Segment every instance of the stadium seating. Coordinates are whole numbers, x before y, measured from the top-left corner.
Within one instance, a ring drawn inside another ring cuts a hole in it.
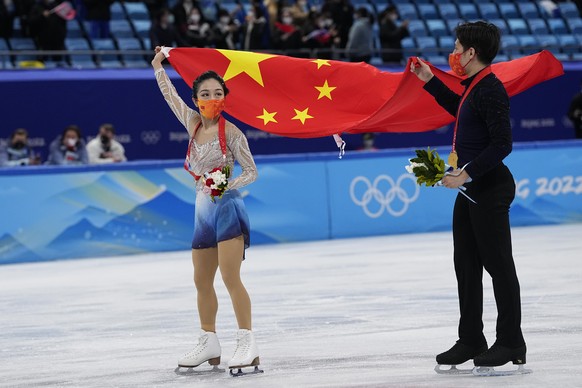
[[[531,18],[533,19],[526,19],[530,32],[535,35],[548,34],[549,32],[547,25],[544,19],[537,19]]]
[[[477,6],[481,15],[482,18],[486,20],[495,19],[501,18],[497,7],[494,3],[478,3]]]
[[[65,46],[67,50],[71,52],[69,58],[71,66],[75,68],[82,69],[92,69],[97,67],[91,55],[87,54],[74,54],[75,51],[86,51],[91,50],[88,41],[84,38],[67,38],[65,41]]]
[[[149,38],[149,33],[151,26],[151,21],[147,20],[134,20],[132,23],[137,37],[142,38]]]
[[[83,31],[79,22],[77,19],[72,19],[74,20],[67,21],[67,38],[82,38],[84,35],[84,31]]]
[[[119,59],[117,55],[111,54],[105,54],[103,55],[98,55],[96,58],[99,67],[106,68],[120,68],[124,66]],[[102,50],[104,51],[117,50],[117,49],[112,39],[92,39],[92,45],[95,50]]]
[[[582,37],[582,18],[574,2],[570,1],[557,2],[557,11],[549,11],[534,0],[494,0],[490,2],[471,0],[351,0],[355,8],[363,6],[375,13],[383,11],[390,3],[396,5],[401,20],[409,20],[410,37],[403,41],[404,55],[426,55],[435,64],[446,62],[448,54],[453,49],[454,31],[459,23],[465,21],[486,20],[498,26],[503,35],[499,60],[510,59],[533,53],[545,48],[561,58],[580,59],[582,52],[582,43],[577,36]],[[134,1],[130,2],[116,1],[110,7],[112,19],[110,23],[111,39],[88,41],[88,22],[75,19],[67,22],[67,50],[76,51],[83,49],[108,50],[130,50],[120,56],[106,55],[101,58],[71,53],[69,57],[72,67],[89,67],[95,65],[105,67],[147,66],[148,59],[131,51],[150,50],[149,32],[151,27],[151,16],[144,2]],[[13,38],[4,42],[8,50],[35,50],[34,42],[24,36],[20,20],[15,17]],[[35,60],[35,56],[19,56],[0,64],[0,68],[5,68],[25,60]],[[220,7],[233,10],[238,6],[236,0],[221,0]],[[374,47],[379,48],[379,30],[377,21],[373,24]],[[178,0],[170,0],[167,5],[172,7]],[[241,0],[246,7],[250,4],[250,0]],[[313,4],[324,3],[320,0]]]
[[[462,18],[467,21],[472,21],[478,19],[480,17],[477,9],[475,5],[476,4],[468,3],[463,3],[458,5],[459,7],[459,11],[461,18]]]
[[[128,20],[112,20],[110,23],[110,31],[112,36],[116,39],[130,38],[134,38],[135,36],[130,24]]]
[[[130,20],[151,20],[147,8],[143,2],[134,2],[130,3],[126,2],[124,4],[127,15]]]
[[[448,29],[443,20],[439,19],[434,19],[436,20],[427,20],[426,23],[428,29],[429,35],[434,36],[432,37],[437,37],[449,35],[450,33]]]
[[[576,7],[575,3],[571,2],[560,2],[559,1],[558,6],[561,16],[567,19],[569,18],[580,17],[580,14],[577,7]]]
[[[500,13],[500,15],[507,19],[514,18],[519,18],[520,16],[514,3],[507,3],[503,2],[505,3],[499,3],[498,5]]]
[[[122,20],[126,19],[126,16],[125,11],[121,3],[120,2],[116,2],[111,4],[110,9],[111,16],[111,20]]]
[[[131,51],[139,51],[143,50],[140,41],[136,38],[121,38],[117,40],[118,48],[125,53],[121,54],[121,58],[126,67],[147,67],[148,65],[143,55],[139,54],[131,53]]]
[[[11,50],[37,50],[36,46],[34,42],[31,38],[10,38],[8,42]],[[13,57],[14,63],[17,67],[21,61],[34,61],[38,58],[34,55],[30,55],[17,55]]]

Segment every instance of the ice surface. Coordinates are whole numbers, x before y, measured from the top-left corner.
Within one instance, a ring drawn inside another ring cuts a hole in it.
[[[452,265],[452,241],[450,233],[403,235],[250,247],[243,268],[243,278],[253,301],[254,323],[264,374],[234,378],[225,373],[178,375],[173,372],[178,358],[193,346],[198,330],[190,253],[184,252],[0,266],[0,387],[62,386],[67,387],[465,387],[582,387],[582,224],[513,228],[514,254],[522,288],[523,330],[528,345],[527,366],[535,371],[529,375],[502,377],[445,376],[434,373],[434,355],[449,348],[456,339],[458,312],[455,280]],[[222,368],[234,351],[235,320],[228,296],[218,275],[216,285],[220,304],[217,329],[223,349]],[[493,344],[496,312],[489,277],[485,274],[485,335]]]

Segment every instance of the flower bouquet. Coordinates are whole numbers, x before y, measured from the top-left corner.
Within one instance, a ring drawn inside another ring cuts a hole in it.
[[[417,184],[420,185],[424,184],[428,187],[437,185],[445,175],[446,167],[444,160],[441,158],[436,150],[431,150],[429,146],[426,150],[416,150],[415,152],[417,156],[416,158],[409,159],[410,165],[405,167],[408,172],[414,174],[417,180]]]
[[[410,164],[404,167],[408,172],[415,175],[418,185],[422,185],[424,183],[426,187],[442,186],[442,178],[447,175],[454,175],[463,171],[465,167],[464,167],[459,170],[455,170],[446,164],[445,163],[436,150],[431,150],[429,146],[426,150],[415,150],[416,156],[415,158],[409,159]],[[465,193],[466,188],[463,185],[458,187],[459,192],[475,204],[477,203]],[[452,171],[457,171],[456,173]]]
[[[221,198],[224,193],[227,189],[228,185],[228,179],[230,176],[230,168],[228,165],[221,168],[216,168],[204,174],[205,182],[204,192],[210,195],[211,201],[215,203],[216,197]]]

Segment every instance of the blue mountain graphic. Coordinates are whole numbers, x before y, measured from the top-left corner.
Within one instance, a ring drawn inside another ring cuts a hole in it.
[[[10,234],[4,234],[0,239],[0,264],[18,263],[27,262],[31,262],[42,261],[43,258],[30,250],[25,246],[12,237]]]

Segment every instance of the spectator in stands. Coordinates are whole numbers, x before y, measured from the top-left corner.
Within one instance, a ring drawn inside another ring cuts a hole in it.
[[[208,47],[213,39],[212,34],[213,31],[209,23],[205,20],[198,7],[192,7],[188,20],[186,34],[182,37],[188,44],[188,46],[197,47]]]
[[[360,7],[356,12],[356,17],[355,21],[350,29],[346,46],[346,52],[351,62],[365,62],[369,63],[371,59],[373,46],[372,16],[366,8]]]
[[[0,38],[8,38],[12,37],[13,27],[13,22],[16,12],[16,7],[13,0],[0,0]]]
[[[263,43],[263,38],[265,30],[268,28],[266,19],[262,9],[259,5],[253,5],[247,14],[245,22],[242,27],[242,49],[246,51],[255,50],[264,48]]]
[[[384,63],[401,63],[403,57],[401,40],[410,35],[409,34],[408,27],[409,21],[405,20],[397,27],[398,14],[397,9],[394,5],[389,5],[383,12],[380,17],[380,42],[382,50],[382,58]]]
[[[146,6],[151,19],[151,15],[156,15],[160,10],[168,6],[168,1],[166,0],[144,0],[142,1]]]
[[[115,127],[111,124],[101,124],[98,135],[87,144],[87,151],[90,164],[102,164],[120,162],[126,161],[124,146],[114,139],[115,133]]]
[[[20,128],[13,132],[6,146],[0,148],[0,166],[18,166],[35,165],[40,164],[40,159],[39,155],[34,153],[32,149],[28,144],[28,133],[26,129]]]
[[[185,36],[188,28],[188,20],[192,10],[195,6],[198,7],[198,4],[195,5],[193,0],[180,0],[172,7],[171,11],[174,17],[174,25],[177,30],[181,36]]]
[[[21,34],[25,37],[29,37],[31,36],[29,23],[29,19],[32,9],[36,3],[36,0],[14,0],[15,10],[15,17],[18,17],[20,21]]]
[[[335,44],[334,42],[337,37],[337,32],[332,25],[333,21],[329,15],[315,12],[311,12],[306,23],[304,23],[303,30],[302,45],[307,48],[316,49],[318,58],[331,59],[332,56],[331,49]]]
[[[238,47],[239,39],[239,33],[240,25],[229,15],[228,11],[221,9],[219,12],[218,19],[213,28],[213,32],[214,44],[217,49],[227,49],[234,50]]]
[[[216,0],[198,0],[197,2],[199,5],[203,16],[208,22],[213,23],[217,20],[217,15],[219,10],[218,1]]]
[[[321,13],[326,13],[331,15],[334,25],[338,32],[338,36],[335,42],[339,48],[345,48],[347,43],[350,29],[354,21],[353,17],[354,13],[354,8],[350,0],[326,0],[321,9]]]
[[[187,42],[184,41],[175,28],[173,24],[173,16],[168,9],[164,8],[157,14],[150,30],[150,39],[152,48],[159,46],[168,46],[172,47],[179,46],[187,46]]]
[[[568,112],[568,117],[572,122],[574,126],[575,130],[575,137],[582,140],[582,89],[581,87],[581,91],[574,96],[571,102]],[[582,87],[582,81],[580,86]]]
[[[287,51],[287,54],[294,55],[291,51],[300,49],[302,44],[302,35],[299,26],[295,24],[293,16],[290,8],[283,8],[281,12],[281,16],[279,20],[275,22],[275,27],[273,35],[273,44],[275,49]]]
[[[308,20],[310,14],[310,10],[306,0],[298,0],[290,7],[290,11],[294,20],[297,25],[301,26],[305,24]]]
[[[67,165],[88,164],[88,157],[85,142],[82,138],[80,128],[75,125],[69,125],[63,130],[62,134],[55,139],[50,145],[47,163],[53,165]]]
[[[32,9],[29,19],[31,34],[40,50],[65,50],[64,42],[67,34],[67,26],[66,21],[55,13],[50,11],[64,1],[60,0],[40,0]],[[62,57],[59,55],[50,57],[56,61],[61,61]]]
[[[90,22],[90,34],[92,39],[106,38],[110,38],[110,31],[109,24],[111,17],[110,6],[116,0],[83,0],[83,3],[86,9],[86,14],[85,18]]]

